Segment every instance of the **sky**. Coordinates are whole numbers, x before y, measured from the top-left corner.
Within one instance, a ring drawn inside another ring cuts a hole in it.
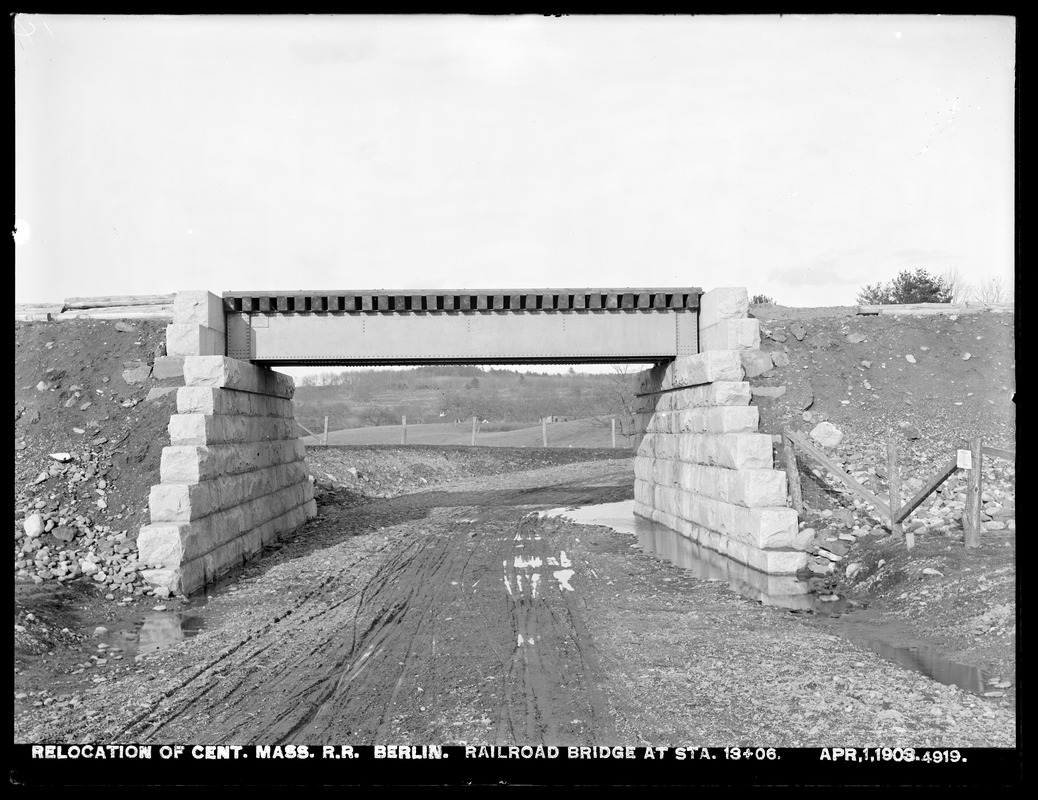
[[[1002,16],[354,16],[20,16],[13,18],[16,74],[15,303],[59,302],[66,297],[257,290],[581,288],[741,286],[788,306],[852,305],[860,287],[919,268],[974,283],[1014,280],[1015,19]]]

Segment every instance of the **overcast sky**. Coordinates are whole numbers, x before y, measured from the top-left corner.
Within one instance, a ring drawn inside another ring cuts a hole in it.
[[[862,284],[893,278],[901,269],[958,270],[966,281],[1013,280],[1015,20],[1008,17],[867,16],[593,17],[339,16],[276,17],[16,16],[16,302],[61,301],[65,297],[165,293],[183,289],[231,290],[742,286],[787,305],[851,305]]]

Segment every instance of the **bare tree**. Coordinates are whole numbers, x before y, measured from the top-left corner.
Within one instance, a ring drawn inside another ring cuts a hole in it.
[[[1013,301],[1014,297],[1014,293],[1012,287],[1007,287],[1003,279],[999,277],[993,277],[987,281],[977,285],[972,298],[978,302],[985,303],[1008,303]]]
[[[611,419],[616,419],[619,430],[630,446],[635,432],[635,371],[631,364],[614,364],[607,378],[603,392],[596,392],[595,396],[583,398],[583,414],[601,424],[611,426]]]
[[[942,273],[941,278],[950,290],[951,296],[951,303],[956,304],[961,304],[972,299],[973,288],[969,283],[965,281],[957,267],[950,267]]]

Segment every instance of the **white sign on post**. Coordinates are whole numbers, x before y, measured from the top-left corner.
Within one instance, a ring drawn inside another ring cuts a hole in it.
[[[961,469],[972,469],[972,454],[970,450],[959,449],[957,452],[957,467]]]

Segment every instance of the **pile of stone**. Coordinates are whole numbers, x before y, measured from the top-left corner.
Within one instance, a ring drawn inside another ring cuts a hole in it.
[[[811,523],[802,521],[801,526],[811,531],[812,538],[807,551],[813,555],[808,561],[807,568],[812,574],[825,575],[832,574],[842,567],[841,573],[851,581],[861,568],[861,564],[853,560],[852,548],[855,542],[869,535],[881,537],[890,533],[887,529],[877,524],[871,525],[854,511],[846,508],[840,508],[835,511],[828,509],[821,510]],[[817,527],[807,528],[811,524]]]
[[[136,544],[129,530],[114,530],[110,525],[96,524],[91,513],[107,509],[107,495],[111,489],[97,453],[52,453],[50,465],[39,473],[31,485],[16,497],[15,579],[30,579],[39,584],[48,579],[62,583],[83,575],[109,591],[110,598],[140,595],[149,592],[138,571]],[[87,501],[72,499],[85,491],[91,492],[94,509],[90,509]]]
[[[843,501],[839,508],[804,513],[810,521],[800,523],[802,529],[809,527],[816,531],[808,550],[813,555],[807,566],[815,574],[830,574],[839,569],[851,580],[861,567],[853,559],[852,545],[864,536],[885,536],[890,534],[888,521],[880,518],[873,507],[840,487],[836,481],[826,478],[824,469],[810,465],[810,471],[841,496]],[[966,506],[967,474],[959,470],[943,483],[940,489],[925,500],[903,523],[903,532],[919,535],[939,535],[961,540],[964,531],[962,519]],[[981,499],[981,521],[984,532],[1015,532],[1015,469],[1013,465],[992,459],[991,463],[986,462]],[[852,453],[850,458],[839,463],[849,475],[887,502],[887,471],[884,461],[885,451],[876,446]],[[909,498],[924,487],[924,477],[911,477],[902,482],[902,501]]]

